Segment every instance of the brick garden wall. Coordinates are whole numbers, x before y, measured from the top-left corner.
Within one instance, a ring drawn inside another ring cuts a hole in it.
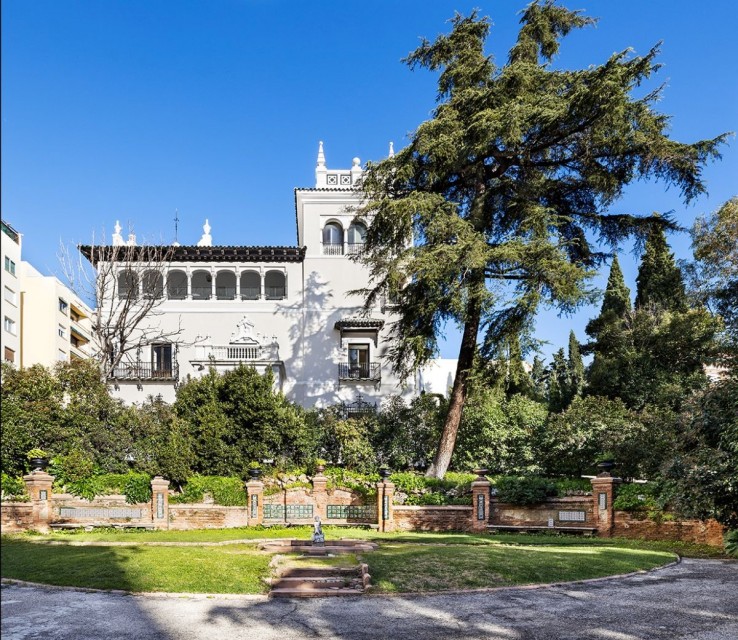
[[[394,505],[394,521],[395,529],[399,531],[470,531],[472,527],[473,506],[406,506]]]
[[[226,528],[243,527],[248,526],[248,512],[246,507],[236,506],[224,506],[212,504],[173,504],[169,503],[169,530]]]
[[[545,502],[537,505],[519,506],[500,502],[495,498],[491,498],[491,524],[526,526],[547,526],[549,518],[553,519],[556,527],[577,526],[594,526],[593,501],[592,496],[576,496],[572,497],[550,498]],[[563,512],[585,512],[585,521],[559,521],[559,513]]]
[[[25,531],[31,528],[33,524],[33,508],[30,503],[8,502],[4,502],[0,504],[0,528],[3,533],[12,533]]]
[[[614,521],[613,536],[633,539],[682,541],[715,546],[722,546],[725,529],[721,524],[714,520],[702,521],[698,520],[670,521],[655,522],[649,519],[643,519],[626,512],[616,511]]]

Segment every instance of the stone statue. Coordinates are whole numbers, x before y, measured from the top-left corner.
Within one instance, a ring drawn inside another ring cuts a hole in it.
[[[325,537],[321,525],[321,521],[319,516],[315,516],[314,529],[312,540],[314,545],[323,545],[325,541]]]

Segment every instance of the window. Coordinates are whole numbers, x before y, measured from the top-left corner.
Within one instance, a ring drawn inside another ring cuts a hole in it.
[[[193,300],[209,300],[212,295],[212,277],[210,273],[205,271],[197,271],[193,273],[192,280],[192,285],[191,292]]]
[[[186,299],[187,295],[187,273],[177,270],[169,272],[167,279],[167,294],[169,299],[180,300]]]
[[[361,345],[350,345],[348,350],[349,368],[349,377],[354,378],[369,378],[369,346],[365,344]]]
[[[66,352],[60,349],[59,348],[57,355],[57,360],[60,361],[65,361],[67,360],[67,356]]]
[[[70,342],[74,348],[79,348],[83,345],[82,341],[73,334],[71,334],[70,337]]]
[[[5,263],[5,270],[9,273],[14,276],[16,275],[16,265],[14,261],[12,260],[7,256],[6,255],[4,259]]]
[[[66,336],[66,329],[62,324],[58,325],[58,334],[60,338],[65,338]]]
[[[74,322],[79,322],[81,319],[81,317],[77,311],[76,312],[74,308],[70,308],[70,319]]]
[[[4,330],[13,335],[16,335],[16,322],[10,318],[6,316],[4,318]]]
[[[236,297],[236,276],[234,272],[230,271],[219,271],[216,276],[216,298],[219,300],[234,300]]]
[[[4,350],[4,360],[5,362],[14,363],[15,361],[15,351],[9,347],[5,347]]]
[[[259,273],[255,271],[242,272],[240,279],[240,294],[242,300],[258,300],[261,296],[261,277]]]
[[[139,286],[137,274],[130,270],[124,270],[118,274],[118,298],[121,300],[129,299],[134,300],[138,297],[138,288]]]
[[[366,233],[366,227],[361,223],[354,223],[349,227],[348,234],[348,253],[351,254],[360,253],[363,249]]]
[[[68,307],[68,303],[61,298],[59,298],[58,301],[58,307],[60,312],[66,315],[67,313]]]
[[[159,299],[163,298],[164,285],[164,281],[162,273],[150,270],[145,272],[142,279],[143,293],[144,298],[149,299]]]
[[[323,229],[323,255],[343,255],[343,229],[338,223],[330,222],[325,225]]]
[[[17,297],[15,292],[6,286],[4,289],[4,299],[8,302],[13,305],[17,305]]]
[[[278,300],[286,298],[286,278],[284,273],[280,271],[268,271],[265,276],[265,296],[267,300]]]
[[[152,377],[172,377],[172,344],[156,344],[152,346]]]

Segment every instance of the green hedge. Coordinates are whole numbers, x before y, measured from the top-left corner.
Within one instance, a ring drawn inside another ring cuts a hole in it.
[[[26,502],[30,501],[30,496],[27,494],[25,484],[21,477],[13,477],[3,471],[0,475],[0,489],[4,500],[9,501]]]
[[[189,478],[181,494],[170,496],[170,503],[198,503],[202,502],[206,493],[211,495],[215,504],[226,506],[246,506],[247,498],[243,482],[239,477],[207,476],[196,475]]]

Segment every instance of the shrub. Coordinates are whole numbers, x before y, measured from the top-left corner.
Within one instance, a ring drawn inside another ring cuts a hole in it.
[[[728,554],[734,557],[738,558],[738,530],[731,530],[726,533],[725,538],[725,549]]]
[[[170,498],[170,503],[197,503],[203,501],[205,493],[209,493],[216,504],[224,506],[246,506],[247,502],[242,480],[238,477],[232,476],[227,477],[219,476],[203,476],[195,475],[190,478],[184,488],[183,492]]]
[[[643,512],[651,512],[662,509],[657,499],[658,493],[656,487],[652,483],[638,484],[624,484],[618,490],[617,495],[613,503],[613,509],[634,513]]]
[[[549,480],[539,477],[534,476],[528,477],[512,477],[508,476],[499,478],[495,483],[498,499],[502,502],[518,505],[525,505],[538,504],[545,501],[547,497],[558,495],[555,483]]]
[[[130,473],[126,475],[126,481],[124,485],[124,493],[126,497],[126,502],[133,504],[149,502],[152,498],[151,479],[150,475],[139,473]]]
[[[3,471],[0,476],[0,490],[3,500],[14,501],[29,501],[30,499],[26,491],[25,484],[21,478],[17,477],[13,477]]]

